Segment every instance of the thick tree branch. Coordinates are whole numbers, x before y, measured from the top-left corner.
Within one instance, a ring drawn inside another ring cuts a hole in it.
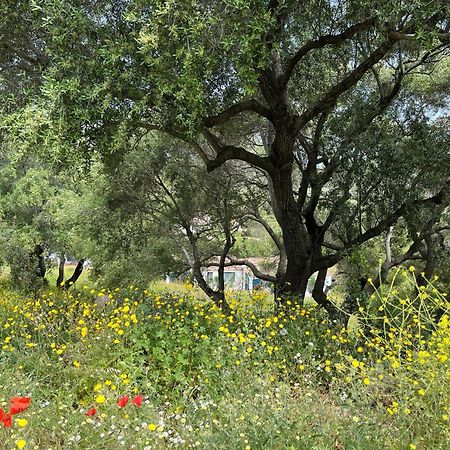
[[[339,251],[345,250],[343,249],[345,248],[341,245],[336,244],[329,242],[324,241],[322,245],[323,247],[334,250]]]
[[[225,236],[225,241],[224,246],[222,252],[220,256],[218,272],[218,291],[224,295],[225,287],[225,282],[224,271],[226,259],[230,250],[234,246],[235,240],[231,232],[229,224],[228,207],[226,200],[225,199],[223,203],[224,207],[224,217],[222,225]]]
[[[312,293],[313,299],[320,305],[325,307],[328,303],[327,295],[324,291],[327,273],[327,268],[322,268],[324,269],[319,270],[317,276]]]
[[[272,163],[268,157],[263,157],[248,151],[241,147],[230,145],[222,145],[217,137],[208,130],[203,128],[203,133],[209,143],[216,153],[216,157],[212,160],[208,160],[207,165],[207,170],[212,171],[219,167],[227,161],[230,160],[241,160],[261,169],[268,173],[273,172],[273,167]]]
[[[366,31],[375,25],[376,19],[373,17],[351,26],[341,33],[334,35],[330,34],[321,36],[314,40],[310,41],[301,47],[288,61],[280,84],[285,87],[288,83],[296,66],[302,58],[308,54],[311,50],[324,47],[328,45],[338,45],[351,38],[358,33]]]
[[[149,131],[157,131],[169,135],[186,143],[192,146],[194,150],[201,159],[206,166],[212,161],[209,159],[207,154],[197,142],[191,139],[186,138],[181,131],[176,131],[162,127],[157,125],[146,123],[140,122],[138,126]]]
[[[64,283],[63,288],[64,290],[68,290],[73,284],[75,284],[81,275],[83,271],[85,259],[80,259],[78,262],[76,267],[71,277],[65,282]]]
[[[224,292],[219,290],[215,290],[208,284],[203,275],[202,270],[202,266],[205,261],[200,256],[199,249],[197,243],[197,238],[194,234],[189,226],[184,228],[192,249],[192,257],[184,247],[181,247],[190,266],[193,274],[199,286],[207,296],[213,300],[217,307],[221,308],[225,314],[229,315],[231,310],[225,298]],[[222,267],[222,279],[223,277],[223,264]]]
[[[228,256],[227,258],[229,262],[224,263],[225,267],[229,267],[239,265],[244,265],[248,267],[256,277],[262,280],[276,283],[276,277],[265,273],[261,272],[256,265],[249,261],[245,259],[238,259]],[[219,266],[219,262],[208,263],[209,266]]]
[[[56,283],[56,287],[61,289],[64,283],[65,264],[66,260],[64,252],[61,252],[58,267],[58,277]]]
[[[315,117],[323,112],[327,111],[335,105],[340,95],[342,94],[357,84],[358,82],[365,74],[369,70],[383,58],[389,51],[395,43],[396,41],[389,39],[385,41],[341,81],[334,86],[313,106],[308,109],[297,118],[294,125],[294,132],[297,133],[308,123]]]
[[[237,115],[243,112],[253,112],[271,121],[272,121],[272,115],[270,110],[253,98],[236,104],[232,106],[220,113],[216,115],[208,117],[204,119],[203,124],[205,127],[209,128],[226,123],[232,118]]]

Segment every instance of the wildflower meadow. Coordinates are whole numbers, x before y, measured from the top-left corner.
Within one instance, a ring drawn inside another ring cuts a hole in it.
[[[404,297],[394,288],[374,294],[372,310],[361,309],[350,321],[331,321],[319,308],[290,305],[274,314],[270,295],[262,291],[249,296],[235,294],[231,300],[232,313],[228,317],[189,284],[169,289],[159,284],[144,290],[133,286],[111,291],[85,288],[69,293],[49,291],[31,299],[3,288],[0,300],[1,357],[0,438],[2,449],[104,449],[213,448],[254,449],[274,448],[361,449],[399,448],[404,449],[444,449],[449,447],[449,379],[450,321],[446,297],[430,284],[413,298]],[[410,271],[400,271],[397,276],[414,285],[414,278]]]

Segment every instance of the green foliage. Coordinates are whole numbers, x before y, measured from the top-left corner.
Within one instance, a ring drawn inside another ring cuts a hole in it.
[[[419,285],[414,274],[415,266],[410,266],[408,270],[404,269],[397,269],[388,285],[383,285],[372,294],[366,305],[360,307],[358,315],[362,325],[367,324],[373,334],[381,333],[384,341],[395,338],[387,331],[391,329],[401,332],[401,336],[396,336],[399,340],[406,339],[408,345],[415,349],[420,348],[422,338],[436,331],[439,320],[447,311],[449,306],[446,293],[441,294],[436,287],[437,276],[432,280],[427,281],[425,285]]]
[[[379,267],[384,251],[382,239],[375,239],[352,251],[339,266],[344,275],[344,280],[342,280],[346,286],[348,293],[353,296],[358,296],[361,292],[361,282],[358,280],[366,279],[370,276],[373,276],[374,267]]]
[[[13,445],[16,439],[25,439],[29,446],[37,445],[59,449],[78,446],[88,449],[120,445],[131,446],[195,446],[201,448],[246,448],[310,447],[329,448],[337,443],[345,448],[372,449],[382,447],[401,448],[406,445],[444,449],[449,443],[447,389],[449,342],[448,304],[439,322],[423,313],[420,321],[430,332],[411,346],[405,323],[392,321],[384,333],[370,333],[378,317],[360,313],[367,319],[365,328],[346,329],[329,322],[322,311],[290,307],[275,316],[268,307],[271,302],[259,292],[249,299],[229,298],[234,313],[228,319],[208,301],[189,288],[167,290],[155,285],[146,290],[130,286],[126,289],[84,291],[64,294],[49,291],[34,299],[3,289],[0,298],[0,337],[3,343],[0,355],[4,377],[1,401],[7,404],[9,397],[25,394],[32,398],[31,407],[19,417],[29,420],[22,429],[16,420],[10,429],[0,428],[2,442]],[[116,405],[118,398],[126,394],[132,397],[140,392],[145,397],[141,408],[129,403],[123,410]],[[430,287],[427,302],[442,299],[442,294]],[[95,404],[98,413],[88,419],[84,413]],[[386,303],[396,303],[396,293],[387,293]]]
[[[80,201],[81,184],[77,184],[68,172],[55,171],[50,162],[20,147],[16,148],[14,139],[10,140],[9,135],[2,143],[2,157],[0,161],[0,207],[1,223],[0,227],[1,255],[2,261],[10,266],[13,279],[20,286],[36,289],[46,282],[37,275],[38,265],[37,257],[33,255],[36,246],[41,245],[44,259],[52,252],[76,254],[80,248],[77,244]]]
[[[268,235],[261,225],[257,224],[248,223],[246,227],[240,232],[236,234],[236,242],[233,248],[233,254],[238,257],[247,258],[256,257],[274,257],[272,256],[278,252],[273,241]],[[273,267],[268,269],[268,273],[272,271]]]
[[[229,227],[231,235],[244,226],[248,197],[253,203],[261,202],[259,193],[255,193],[238,179],[239,171],[231,167],[205,176],[203,168],[185,146],[166,139],[157,139],[152,136],[146,136],[121,158],[120,165],[94,168],[89,188],[86,192],[83,215],[90,218],[83,223],[81,233],[86,239],[85,254],[89,254],[94,266],[94,275],[100,284],[111,286],[133,283],[140,285],[169,273],[183,274],[192,268],[191,256],[194,251],[186,230],[192,231],[195,237],[196,250],[201,261],[205,261],[222,251],[225,240],[225,227]]]

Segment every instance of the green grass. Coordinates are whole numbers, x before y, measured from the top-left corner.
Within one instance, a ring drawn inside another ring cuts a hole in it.
[[[46,277],[49,283],[49,287],[54,288],[56,285],[56,281],[58,277],[58,267],[53,267],[47,270]],[[92,284],[89,278],[90,274],[90,270],[88,268],[84,268],[83,272],[78,279],[76,283],[76,287]],[[65,264],[65,280],[69,279],[72,275],[76,267],[76,264]]]
[[[274,317],[269,297],[260,292],[253,295],[232,294],[230,300],[234,313],[231,319],[225,317],[192,287],[156,284],[143,291],[133,287],[112,291],[81,289],[68,293],[49,291],[36,300],[4,288],[0,295],[0,325],[2,378],[0,382],[0,406],[7,411],[12,396],[30,396],[32,401],[28,410],[14,417],[29,420],[23,428],[16,420],[10,428],[0,427],[1,449],[15,448],[24,439],[27,448],[45,449],[188,448],[211,449],[444,449],[450,446],[448,427],[448,353],[450,345],[449,323],[443,319],[421,341],[401,342],[400,354],[397,340],[381,333],[374,335],[382,344],[328,322],[322,312],[312,308],[293,308]],[[144,394],[143,406],[138,407],[130,402],[122,410],[116,403],[119,396]],[[84,412],[95,406],[98,413],[88,418]],[[110,295],[110,302],[103,306],[98,303]]]

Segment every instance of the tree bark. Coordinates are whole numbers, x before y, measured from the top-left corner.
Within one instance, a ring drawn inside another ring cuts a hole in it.
[[[277,280],[275,294],[278,303],[283,303],[288,299],[296,303],[302,304],[306,293],[308,280],[312,273],[311,267],[312,259],[312,254],[311,249],[307,243],[308,237],[302,229],[301,217],[296,217],[290,214],[285,214],[291,218],[284,217],[286,221],[283,227],[282,227],[287,259],[286,270],[284,274]]]
[[[327,296],[324,290],[327,272],[327,269],[321,269],[318,273],[312,294],[313,299],[321,306],[325,307],[328,303]]]
[[[221,308],[225,315],[231,315],[231,309],[225,297],[225,293],[223,289],[214,290],[213,288],[209,286],[203,275],[201,270],[202,266],[202,260],[201,260],[197,244],[197,238],[186,223],[185,230],[187,235],[192,249],[192,258],[185,249],[185,254],[192,269],[193,275],[199,286],[203,291],[215,304],[219,308]],[[222,286],[223,284],[223,269],[225,261],[222,261]],[[219,273],[220,275],[220,268]]]
[[[64,252],[61,252],[60,257],[58,268],[58,277],[56,283],[56,287],[61,289],[63,286],[65,274],[65,264],[66,260]]]
[[[286,255],[286,272],[278,278],[275,291],[276,303],[280,306],[288,299],[296,303],[303,304],[304,297],[306,292],[308,280],[312,273],[311,267],[312,253],[311,240],[299,207],[296,202],[293,193],[292,182],[293,160],[286,156],[293,153],[293,139],[285,137],[282,141],[275,139],[272,151],[285,156],[282,166],[275,171],[272,179],[275,198],[280,213],[279,224],[282,231],[283,239]]]
[[[76,267],[71,277],[64,283],[63,288],[64,290],[68,290],[73,284],[75,284],[81,275],[83,271],[85,259],[80,259],[78,262]]]
[[[44,251],[43,247],[39,244],[36,244],[34,252],[34,256],[38,259],[37,276],[41,278],[45,278],[46,271],[45,260],[43,255]]]
[[[419,287],[426,286],[431,279],[434,274],[436,265],[435,248],[435,243],[433,238],[431,234],[427,234],[424,239],[426,246],[426,253],[423,255],[425,260],[425,265],[424,270],[419,272],[416,276],[417,284]]]
[[[215,304],[219,308],[227,315],[231,315],[231,308],[226,300],[224,291],[219,290],[215,290],[209,286],[204,278],[202,273],[200,264],[196,264],[193,270],[194,276],[199,286],[205,293]]]
[[[29,276],[28,286],[30,286],[34,292],[35,299],[37,296],[39,291],[43,286],[47,286],[48,281],[45,277],[46,272],[46,268],[44,254],[44,248],[39,244],[37,244],[32,252],[29,253],[29,259],[30,265],[29,267],[32,272]]]
[[[214,295],[214,300],[217,306],[218,306],[223,310],[225,314],[230,315],[231,310],[225,298],[225,282],[224,273],[226,258],[230,250],[234,244],[234,240],[233,239],[227,222],[225,221],[223,225],[226,238],[224,246],[220,258],[218,272],[218,289]]]

